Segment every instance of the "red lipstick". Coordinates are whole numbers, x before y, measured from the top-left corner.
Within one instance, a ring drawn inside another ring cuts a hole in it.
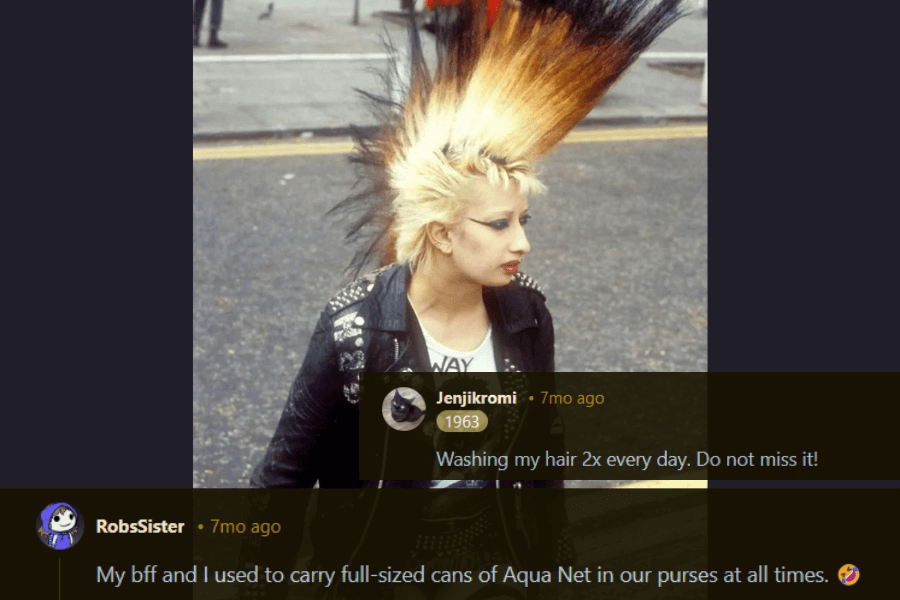
[[[517,272],[520,261],[512,261],[503,265],[502,264],[502,269],[507,273],[511,274],[515,274]]]

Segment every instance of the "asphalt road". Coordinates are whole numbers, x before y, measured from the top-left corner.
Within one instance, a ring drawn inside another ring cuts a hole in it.
[[[356,179],[342,154],[193,162],[193,361],[194,487],[244,487],[271,436],[320,311],[346,280],[343,270],[353,253],[343,244],[342,223],[322,219],[325,212],[348,193]],[[707,370],[707,138],[689,139],[563,144],[540,167],[549,193],[530,202],[534,218],[529,225],[532,250],[521,269],[542,283],[556,327],[558,371],[703,371]]]

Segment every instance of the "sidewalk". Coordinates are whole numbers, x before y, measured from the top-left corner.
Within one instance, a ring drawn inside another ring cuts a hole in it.
[[[205,47],[193,48],[193,142],[306,135],[348,135],[349,125],[370,126],[375,122],[353,89],[381,92],[381,83],[372,69],[383,69],[386,64],[381,36],[386,32],[399,48],[408,40],[403,26],[383,16],[385,12],[399,12],[400,0],[359,0],[359,25],[352,25],[354,0],[275,0],[271,18],[261,20],[257,17],[266,11],[269,0],[226,1],[220,38],[230,44],[226,50],[211,50]],[[655,60],[640,59],[581,124],[631,124],[707,120],[707,107],[700,104],[701,79],[654,67]],[[650,48],[649,53],[707,53],[707,18],[695,12],[678,21]],[[421,30],[427,56],[434,37]],[[208,15],[204,15],[201,43],[206,43]]]

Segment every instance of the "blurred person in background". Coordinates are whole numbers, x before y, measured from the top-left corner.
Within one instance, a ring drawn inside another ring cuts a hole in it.
[[[218,38],[218,31],[221,26],[224,0],[211,0],[212,5],[209,22],[210,33],[208,43],[209,48],[226,48],[227,44]],[[206,3],[206,0],[193,0],[193,47],[200,47],[200,30]]]

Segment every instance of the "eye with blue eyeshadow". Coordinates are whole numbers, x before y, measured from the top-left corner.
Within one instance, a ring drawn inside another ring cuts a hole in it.
[[[492,228],[493,229],[500,231],[508,228],[510,224],[508,219],[500,219],[488,222],[485,222],[470,218],[469,220]],[[524,227],[533,216],[529,214],[524,214],[519,219],[519,224]]]

